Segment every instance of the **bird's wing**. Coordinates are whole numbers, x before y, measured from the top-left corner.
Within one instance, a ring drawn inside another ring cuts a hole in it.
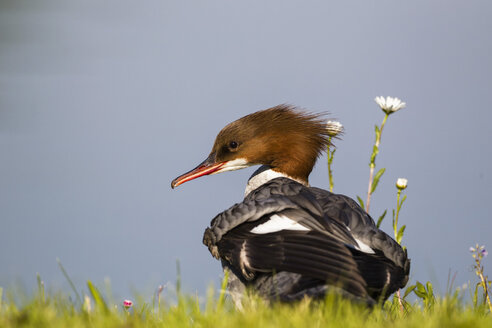
[[[220,257],[237,271],[241,272],[242,278],[246,281],[251,281],[261,272],[276,273],[285,271],[316,279],[320,285],[328,284],[339,287],[357,297],[367,298],[366,283],[359,272],[357,264],[353,258],[349,249],[341,242],[315,231],[305,231],[285,230],[263,234],[256,234],[249,232],[251,224],[245,224],[224,235],[217,245]]]

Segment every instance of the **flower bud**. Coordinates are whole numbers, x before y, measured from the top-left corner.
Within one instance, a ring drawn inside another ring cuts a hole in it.
[[[402,190],[406,189],[408,181],[407,179],[403,178],[398,178],[396,183],[396,187],[401,190]]]
[[[328,121],[327,124],[327,129],[330,136],[335,136],[339,134],[343,131],[343,126],[340,122],[336,121]]]
[[[84,298],[83,309],[88,313],[90,313],[92,310],[91,300],[89,296],[87,295],[85,295]]]

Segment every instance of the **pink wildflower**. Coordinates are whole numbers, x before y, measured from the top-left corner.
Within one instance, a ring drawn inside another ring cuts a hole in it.
[[[123,307],[124,305],[125,309],[128,309],[133,306],[133,302],[130,300],[124,300],[123,303]]]

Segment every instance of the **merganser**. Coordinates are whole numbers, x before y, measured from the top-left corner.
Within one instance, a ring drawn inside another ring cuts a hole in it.
[[[231,123],[221,130],[207,159],[195,168],[171,181],[172,188],[201,176],[239,169],[254,165],[262,165],[248,180],[244,200],[216,216],[206,230],[203,241],[214,257],[221,260],[224,270],[228,270],[230,275],[228,288],[237,305],[245,288],[251,288],[268,300],[294,301],[306,297],[321,298],[331,290],[350,298],[372,304],[387,297],[398,289],[405,286],[409,278],[410,264],[406,250],[385,233],[377,228],[372,218],[352,198],[309,186],[308,177],[318,157],[328,147],[330,138],[336,135],[320,114],[307,113],[289,105],[280,105],[275,107],[253,113]]]

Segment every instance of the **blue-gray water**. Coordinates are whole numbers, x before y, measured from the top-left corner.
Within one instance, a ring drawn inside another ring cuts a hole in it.
[[[0,1],[0,286],[9,287],[18,279],[33,287],[37,271],[48,285],[69,289],[55,261],[58,256],[81,290],[88,278],[100,284],[109,276],[114,293],[125,298],[133,288],[145,294],[160,284],[175,280],[175,259],[180,259],[185,288],[203,293],[210,282],[219,282],[220,266],[201,243],[202,233],[212,217],[242,198],[245,182],[255,168],[198,179],[171,191],[170,180],[202,161],[209,152],[216,134],[225,124],[251,112],[282,103],[292,103],[316,111],[328,111],[345,125],[345,136],[336,143],[335,190],[353,197],[364,196],[367,187],[369,158],[374,136],[374,127],[384,117],[372,98],[381,95],[399,96],[408,107],[390,117],[384,132],[377,166],[388,168],[371,203],[374,216],[396,204],[394,183],[398,177],[409,178],[408,197],[399,220],[408,226],[403,240],[412,259],[412,279],[438,281],[443,291],[449,271],[457,273],[456,286],[474,278],[468,248],[477,242],[492,248],[492,218],[490,212],[492,145],[491,111],[492,71],[492,3],[488,1],[230,1]],[[326,157],[321,158],[311,176],[311,185],[328,188]],[[487,272],[491,275],[491,258],[484,261]],[[390,214],[382,226],[390,233]]]

